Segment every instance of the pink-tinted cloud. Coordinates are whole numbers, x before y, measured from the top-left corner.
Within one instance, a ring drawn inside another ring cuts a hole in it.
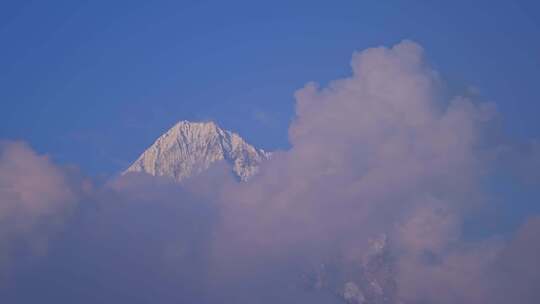
[[[297,116],[290,129],[292,150],[277,154],[258,178],[245,185],[239,185],[227,192],[227,204],[224,208],[241,217],[231,219],[231,225],[253,223],[255,229],[238,228],[238,234],[255,242],[289,241],[293,243],[311,238],[319,239],[323,232],[352,238],[390,229],[413,209],[426,205],[430,208],[446,208],[451,213],[466,207],[476,196],[478,180],[484,165],[477,145],[482,135],[482,127],[493,115],[491,106],[458,97],[447,103],[436,98],[439,80],[436,73],[425,64],[421,47],[407,40],[391,48],[374,48],[354,55],[352,77],[334,81],[325,89],[311,83],[297,92]]]
[[[25,144],[20,142],[1,142],[0,147],[0,241],[1,253],[0,268],[9,268],[9,263],[13,255],[30,254],[42,254],[46,251],[49,237],[53,231],[59,229],[65,213],[69,211],[75,196],[67,181],[63,171],[51,163],[47,157],[38,155]]]

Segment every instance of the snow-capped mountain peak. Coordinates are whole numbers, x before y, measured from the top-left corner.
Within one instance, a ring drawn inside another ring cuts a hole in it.
[[[261,162],[267,159],[270,154],[261,149],[256,149],[241,138],[238,134],[222,129],[214,122],[192,122],[183,120],[179,122],[156,140],[124,173],[131,172],[144,172],[156,176],[171,177],[178,181],[200,173],[207,169],[215,162],[224,160],[231,165],[233,173],[244,182],[256,173]]]

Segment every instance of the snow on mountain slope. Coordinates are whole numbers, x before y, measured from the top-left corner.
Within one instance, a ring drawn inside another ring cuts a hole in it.
[[[230,164],[234,173],[240,180],[245,181],[255,174],[258,170],[260,163],[269,157],[270,153],[255,148],[243,140],[238,134],[222,129],[213,122],[198,122],[180,121],[169,130],[158,138],[124,173],[131,172],[144,172],[154,176],[161,176],[170,177],[179,181],[202,172],[207,169],[215,162],[223,160]]]

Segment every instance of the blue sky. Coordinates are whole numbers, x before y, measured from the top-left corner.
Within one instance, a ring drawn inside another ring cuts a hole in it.
[[[424,1],[343,1],[124,1],[4,1],[0,10],[0,87],[0,138],[26,140],[40,153],[46,153],[59,163],[76,164],[90,175],[111,175],[124,168],[158,136],[178,120],[214,120],[224,127],[238,132],[250,142],[269,150],[288,147],[287,130],[293,116],[294,92],[309,81],[325,82],[350,75],[350,59],[353,51],[381,45],[392,45],[404,39],[412,39],[423,46],[431,63],[447,81],[449,94],[462,94],[476,89],[483,99],[495,102],[503,116],[506,131],[518,137],[537,137],[540,132],[540,89],[540,11],[534,1],[489,1],[484,2],[450,1],[439,3]]]

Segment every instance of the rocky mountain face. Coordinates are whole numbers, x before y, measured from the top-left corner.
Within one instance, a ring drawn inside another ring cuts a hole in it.
[[[245,181],[255,174],[258,170],[260,163],[269,158],[270,154],[261,149],[256,149],[241,138],[238,134],[222,129],[216,124],[212,122],[198,122],[180,121],[169,130],[158,138],[124,173],[131,172],[143,172],[155,176],[172,177],[178,182],[207,170],[214,162],[225,161],[231,166],[233,172],[241,181]]]
[[[303,275],[304,284],[303,285],[309,289],[328,292],[338,297],[342,303],[353,304],[383,304],[400,303],[397,298],[397,287],[395,279],[395,267],[393,258],[391,256],[387,236],[384,234],[370,240],[368,250],[362,258],[360,264],[352,263],[336,263],[322,264],[312,272]]]

